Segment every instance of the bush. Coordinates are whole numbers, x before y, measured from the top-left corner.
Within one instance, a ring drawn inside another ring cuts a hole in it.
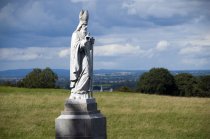
[[[139,88],[138,90],[144,93],[157,94],[175,95],[176,89],[176,87],[173,75],[171,75],[169,71],[167,69],[163,68],[152,68],[150,71],[145,73],[140,77],[139,82],[138,84]]]
[[[119,88],[118,87],[117,91],[124,92],[133,92],[130,88],[126,86],[123,86]]]

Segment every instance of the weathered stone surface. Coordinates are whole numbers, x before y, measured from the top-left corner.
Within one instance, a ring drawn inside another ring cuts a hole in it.
[[[64,110],[61,114],[55,121],[56,135],[56,139],[106,139],[106,118],[101,114],[99,110],[97,110],[97,104],[94,99],[81,103],[76,102],[73,100],[68,100],[66,101]]]
[[[82,115],[60,115],[56,120],[56,138],[82,138],[101,138],[106,139],[106,118],[102,115],[99,112],[98,114]]]
[[[85,101],[86,100],[77,101],[69,99],[68,99],[65,104],[65,111],[77,112],[81,112],[96,111],[97,109],[97,102],[96,104],[95,99],[91,100],[92,99],[88,99]]]
[[[97,108],[97,104],[95,100],[92,95],[92,88],[93,66],[93,52],[94,38],[89,36],[90,34],[87,30],[88,20],[89,14],[88,16],[88,11],[81,10],[79,17],[80,21],[75,31],[73,32],[71,42],[70,69],[70,82],[71,94],[68,100],[66,101],[64,111],[62,111],[60,116],[55,120],[56,139],[106,139],[106,119],[100,112]]]

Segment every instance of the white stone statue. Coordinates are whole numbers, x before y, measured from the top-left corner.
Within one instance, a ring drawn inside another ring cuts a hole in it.
[[[71,40],[71,44],[70,65],[70,84],[71,92],[70,99],[87,99],[92,97],[92,87],[93,67],[93,50],[94,38],[90,37],[90,33],[87,32],[88,18],[89,18],[88,11],[84,11],[82,10],[79,15],[79,24],[74,32],[73,32]]]

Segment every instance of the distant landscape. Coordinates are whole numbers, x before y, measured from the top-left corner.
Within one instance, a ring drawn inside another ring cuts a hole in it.
[[[93,79],[95,91],[96,90],[100,90],[102,85],[104,90],[108,90],[111,88],[115,89],[120,87],[123,86],[127,86],[134,89],[139,78],[143,73],[148,72],[148,70],[130,70],[106,69],[100,69],[98,70],[94,70],[94,81]],[[10,70],[0,71],[0,83],[2,83],[8,81],[15,83],[20,80],[33,70],[34,69],[17,69],[13,70]],[[57,84],[60,88],[64,88],[68,89],[69,85],[69,75],[70,71],[65,69],[53,69],[54,72],[58,75],[58,79]],[[182,73],[188,73],[193,75],[194,76],[199,76],[210,75],[210,70],[173,70],[172,69],[171,74],[176,75]]]
[[[139,75],[144,74],[142,73],[149,71],[147,70],[128,70],[110,69],[97,69],[99,70],[94,70],[94,75],[97,76],[108,76],[108,75],[113,76],[117,76],[134,75]],[[22,78],[34,69],[15,69],[13,70],[8,70],[0,71],[0,77],[1,79],[5,78]],[[193,76],[210,75],[210,70],[172,70],[171,73],[175,75],[177,74],[184,73],[188,73],[193,75]],[[69,75],[70,71],[66,69],[53,69],[54,72],[60,77],[65,77],[69,78]]]

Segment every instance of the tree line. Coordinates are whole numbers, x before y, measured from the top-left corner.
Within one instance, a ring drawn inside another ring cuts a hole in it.
[[[167,70],[169,69],[161,68],[153,68],[148,72],[144,73],[139,79],[137,86],[137,91],[139,92],[151,94],[169,95],[178,96],[193,96],[206,97],[210,97],[210,75],[196,77],[191,75],[192,74],[184,73],[178,74],[174,76]]]
[[[178,96],[193,96],[206,97],[210,97],[210,75],[196,77],[188,73],[183,73],[175,75],[171,74],[168,69],[162,68],[153,68],[146,72],[140,76],[136,86],[136,82],[126,82],[122,84],[113,84],[114,88],[113,89],[118,91],[125,92],[137,92],[151,94],[169,95]],[[10,82],[6,82],[3,85],[22,87],[31,88],[59,88],[59,86],[56,86],[56,81],[57,83],[58,78],[57,74],[52,71],[48,66],[47,68],[43,69],[35,68],[32,72],[28,73],[25,77],[14,84]],[[135,89],[131,89],[135,87],[137,88]]]

